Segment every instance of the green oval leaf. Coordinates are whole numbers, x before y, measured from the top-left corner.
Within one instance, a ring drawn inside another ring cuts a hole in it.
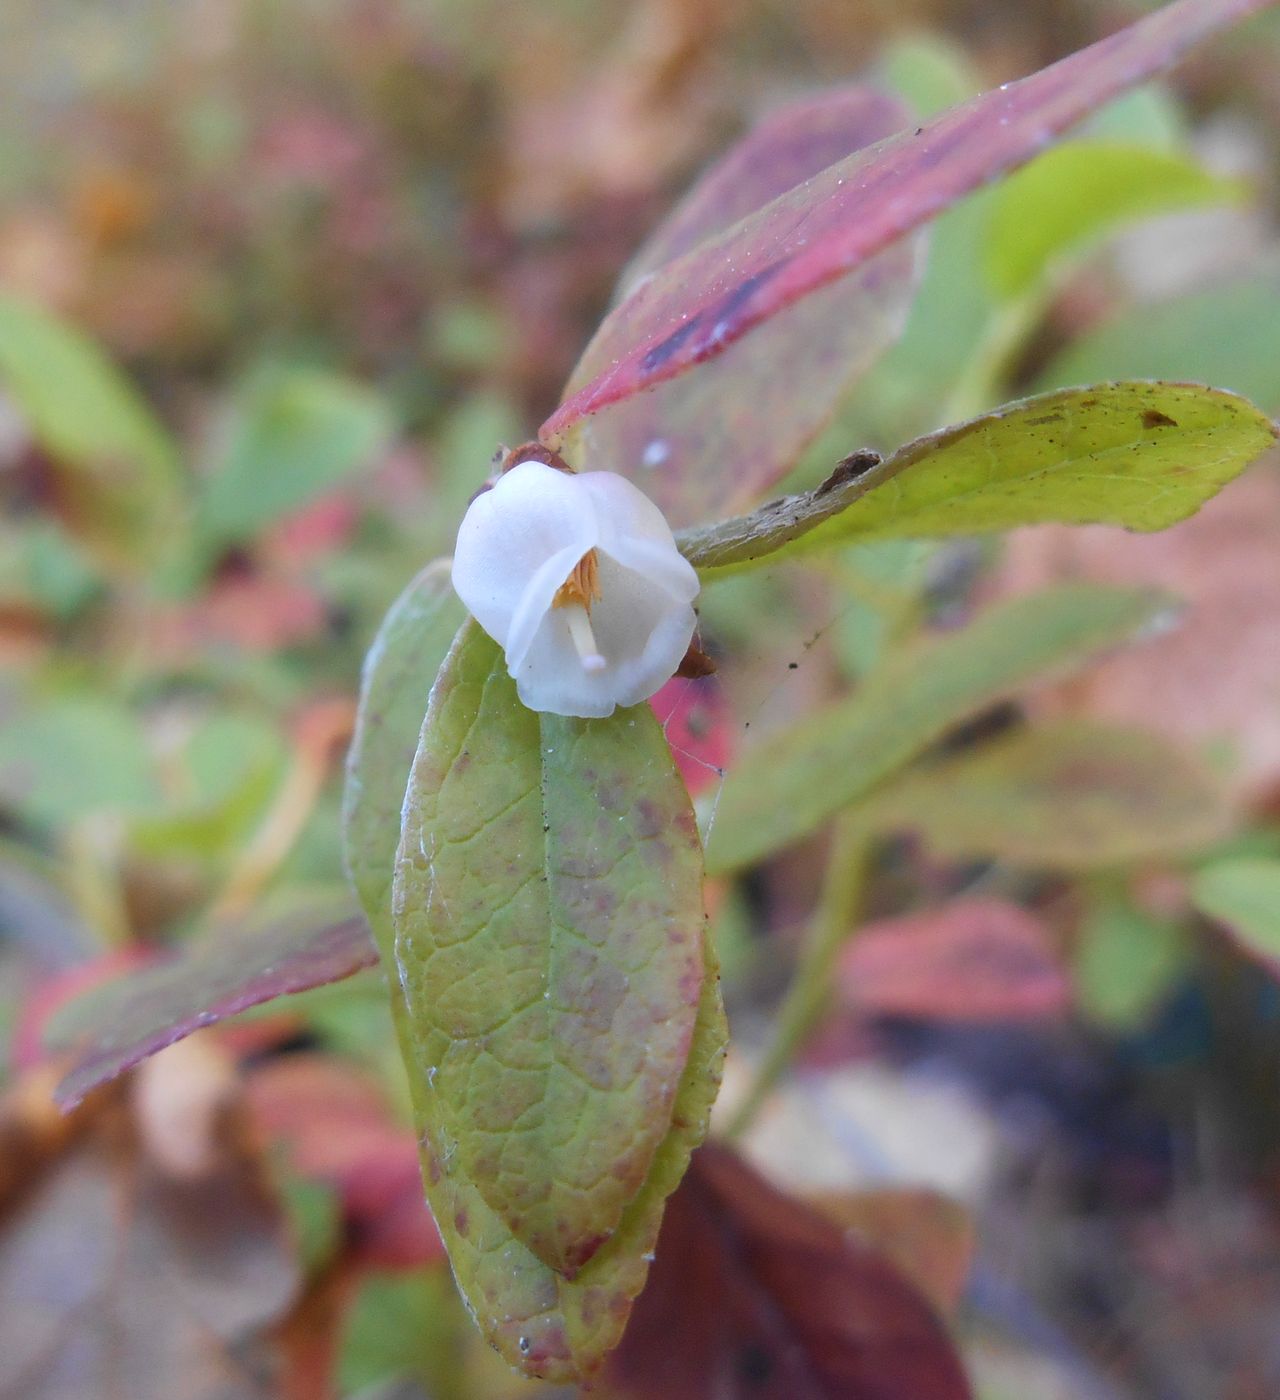
[[[514,1237],[501,1217],[490,1208],[476,1184],[446,1165],[431,1149],[423,1080],[415,1096],[428,1199],[450,1257],[455,1278],[484,1334],[509,1364],[532,1376],[562,1383],[590,1379],[621,1338],[632,1304],[644,1287],[667,1199],[683,1177],[693,1150],[703,1141],[721,1075],[727,1034],[714,955],[707,942],[705,976],[691,1046],[668,1131],[656,1151],[644,1184],[624,1212],[616,1231],[571,1280],[553,1270]]]
[[[0,294],[0,381],[20,408],[34,437],[51,457],[73,471],[86,496],[83,513],[86,525],[117,549],[155,541],[160,532],[173,529],[177,509],[180,467],[177,449],[158,419],[127,379],[92,341],[42,308],[14,297]]]
[[[701,851],[688,799],[659,726],[644,705],[592,722],[538,714],[520,705],[497,646],[472,623],[460,633],[434,687],[406,795],[394,886],[395,956],[406,1003],[412,1075],[422,1077],[426,1133],[440,1170],[473,1183],[503,1225],[546,1265],[570,1278],[616,1233],[670,1127],[704,981]]]
[[[393,425],[386,404],[375,392],[345,377],[309,368],[273,366],[254,376],[242,389],[222,456],[206,482],[199,513],[202,532],[208,542],[221,545],[249,537],[332,487],[368,462],[389,436]]]
[[[1169,613],[1172,601],[1160,594],[1082,584],[1069,585],[990,608],[962,631],[912,645],[880,667],[854,696],[821,710],[745,756],[726,777],[707,847],[708,866],[714,873],[747,864],[811,832],[840,809],[865,797],[874,786],[957,725],[1045,674],[1077,666],[1102,649],[1121,644]]]
[[[391,885],[400,832],[401,808],[431,686],[467,613],[451,587],[449,560],[437,560],[419,572],[387,612],[366,658],[354,734],[347,760],[342,819],[344,854],[347,871],[388,969],[394,968],[394,934],[391,917]]]
[[[1198,909],[1224,926],[1242,951],[1265,967],[1274,976],[1280,976],[1280,860],[1252,857],[1215,862],[1199,872],[1192,885],[1192,899]]]
[[[1130,306],[1076,338],[1043,370],[1035,387],[1047,389],[1105,379],[1122,373],[1154,378],[1193,379],[1229,387],[1275,414],[1280,406],[1280,267],[1264,266],[1238,278],[1162,302]]]
[[[701,571],[726,571],[824,547],[881,538],[939,537],[1003,530],[1034,523],[1112,524],[1143,532],[1163,529],[1187,517],[1275,443],[1278,429],[1264,413],[1238,395],[1197,385],[1141,381],[1123,381],[1058,391],[1011,403],[993,412],[916,440],[878,464],[842,478],[839,472],[818,490],[682,537],[682,551]]]
[[[1034,291],[1064,256],[1122,224],[1142,216],[1197,205],[1240,202],[1249,192],[1245,182],[1212,174],[1186,155],[1133,143],[1098,139],[1076,141],[1054,148],[1006,179],[994,198],[985,243],[985,265],[988,282],[997,294],[1009,299]]]
[[[1193,757],[1154,733],[1068,721],[1016,732],[974,751],[902,777],[868,804],[867,819],[884,828],[916,830],[936,853],[953,858],[996,858],[1017,864],[1065,869],[1089,869],[1196,851],[1225,834],[1229,818],[1222,790]]]

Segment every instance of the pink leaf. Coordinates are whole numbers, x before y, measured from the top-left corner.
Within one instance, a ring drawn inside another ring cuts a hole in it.
[[[843,158],[899,130],[909,118],[901,101],[869,84],[858,83],[823,92],[776,108],[760,121],[695,183],[688,193],[636,254],[622,279],[622,292],[628,296],[644,278]],[[584,378],[581,365],[573,378]]]
[[[596,373],[569,396],[543,426],[543,439],[557,445],[575,423],[720,355],[752,329],[805,296],[848,274],[974,189],[1027,161],[1060,133],[1112,97],[1170,66],[1196,42],[1266,6],[1267,0],[1180,0],[1118,33],[1020,81],[982,95],[926,124],[845,158],[711,240],[696,247],[637,288],[607,317],[589,352]]]
[[[719,781],[732,757],[736,731],[732,723],[730,710],[722,688],[713,675],[698,679],[673,678],[648,701],[661,724],[679,771],[691,796],[695,797]]]
[[[801,451],[826,422],[848,388],[901,331],[914,296],[918,261],[914,241],[892,246],[851,276],[781,313],[763,330],[691,376],[661,384],[654,393],[630,399],[586,424],[562,443],[566,456],[585,469],[608,468],[637,480],[677,525],[748,507],[794,465]],[[861,84],[787,106],[763,121],[702,179],[638,255],[622,282],[624,289],[638,288],[663,267],[835,162],[902,127],[908,115],[899,101]],[[592,381],[611,364],[616,348],[611,317],[583,356],[569,390]]]
[[[1038,919],[1017,905],[993,898],[971,898],[907,916],[879,921],[864,927],[840,959],[838,982],[845,998],[861,1012],[966,1022],[1040,1017],[1064,1011],[1070,996],[1069,984],[1046,931]]]
[[[65,1110],[75,1106],[88,1092],[195,1030],[275,998],[339,980],[377,963],[377,954],[363,919],[326,922],[314,914],[279,920],[266,927],[258,924],[223,930],[194,943],[177,956],[148,969],[117,979],[70,1003],[51,1023],[46,1039],[51,1049],[70,1053],[72,1064],[54,1095]]]
[[[281,1148],[293,1172],[334,1189],[341,1201],[350,1254],[355,1262],[381,1269],[408,1268],[443,1262],[444,1249],[423,1197],[416,1136],[408,1125],[397,1122],[374,1079],[343,1061],[314,1054],[279,1056],[249,1071],[245,1095],[257,1125],[274,1146]]]

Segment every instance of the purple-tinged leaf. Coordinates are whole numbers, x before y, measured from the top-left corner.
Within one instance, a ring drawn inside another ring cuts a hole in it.
[[[515,1237],[549,1268],[571,1279],[620,1227],[672,1125],[675,1101],[689,1056],[704,983],[702,861],[692,810],[658,722],[644,704],[590,722],[534,712],[520,704],[498,647],[471,621],[461,632],[434,685],[406,794],[394,885],[395,958],[405,999],[409,1073],[422,1080],[426,1136],[443,1172],[471,1182]]]
[[[783,311],[766,326],[694,375],[678,378],[578,425],[563,443],[564,455],[582,469],[610,469],[637,481],[677,525],[748,507],[789,470],[830,416],[847,390],[902,330],[917,286],[917,244],[908,240],[888,249],[851,276]],[[638,255],[621,284],[627,295],[661,268],[841,159],[900,128],[908,115],[898,100],[862,84],[789,105],[764,120],[711,169]],[[613,361],[611,319],[586,351],[572,379],[569,392],[599,376]]]
[[[312,909],[267,924],[254,923],[212,933],[191,945],[179,955],[101,986],[56,1013],[45,1036],[48,1048],[72,1054],[72,1065],[55,1092],[63,1109],[73,1108],[86,1094],[142,1060],[195,1031],[275,998],[340,980],[377,963],[377,954],[363,919],[352,917],[335,922]]]
[[[848,155],[900,130],[910,117],[900,99],[867,83],[854,83],[781,105],[763,118],[702,176],[634,256],[621,280],[620,294],[629,296],[641,280]],[[582,365],[573,377],[582,378]]]
[[[869,259],[973,190],[1027,161],[1061,132],[1111,98],[1172,65],[1193,44],[1263,8],[1269,0],[1181,0],[1054,65],[948,111],[927,124],[848,157],[677,260],[637,288],[609,315],[589,351],[598,373],[569,396],[543,426],[542,437],[553,445],[563,442],[572,425],[722,354],[758,325],[808,295],[864,266]]]

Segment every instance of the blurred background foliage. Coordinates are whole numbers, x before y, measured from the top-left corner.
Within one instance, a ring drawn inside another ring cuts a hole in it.
[[[0,1011],[9,1080],[29,1071],[41,990],[85,963],[298,908],[346,908],[337,829],[341,771],[362,655],[385,608],[418,567],[443,553],[498,444],[525,440],[552,406],[629,256],[695,172],[770,104],[869,70],[924,115],[1077,47],[1142,7],[1088,0],[1038,7],[1001,0],[436,0],[7,0],[0,21]],[[839,1006],[747,1145],[785,1183],[816,1190],[905,1182],[957,1196],[979,1219],[979,1250],[958,1326],[984,1396],[1252,1396],[1280,1391],[1273,1322],[1280,1301],[1278,1043],[1280,800],[1280,476],[1264,462],[1185,527],[1141,541],[1102,529],[1024,531],[1006,544],[866,544],[810,570],[786,568],[723,583],[704,597],[704,640],[721,661],[721,682],[671,714],[690,786],[713,804],[722,768],[749,739],[864,681],[918,633],[1011,595],[1072,577],[1161,585],[1188,602],[1179,630],[1032,697],[1022,712],[1137,723],[1207,757],[1231,796],[1232,833],[1208,850],[1134,860],[1099,850],[1082,871],[950,858],[905,840],[882,853],[864,903],[876,919],[980,893],[1032,911],[1062,996],[1046,1017],[1012,954],[974,975],[995,1006],[979,1016],[923,985],[931,953],[879,1005]],[[1280,241],[1277,236],[1280,26],[1269,16],[1099,115],[1070,142],[937,220],[907,332],[855,388],[793,475],[809,486],[854,447],[886,448],[1022,393],[1119,376],[1205,380],[1280,412]],[[399,1080],[379,986],[368,976],[300,997],[209,1051],[248,1095],[288,1208],[298,1289],[284,1348],[295,1387],[331,1372],[342,1395],[371,1394],[398,1375],[441,1397],[530,1394],[474,1340],[429,1241],[405,1258],[353,1254],[350,1182],[315,1143],[344,1134],[404,1173]],[[735,1033],[744,1061],[765,1036],[812,892],[819,843],[807,843],[712,891]],[[298,1057],[322,1062],[313,1118],[292,1127],[255,1068]]]

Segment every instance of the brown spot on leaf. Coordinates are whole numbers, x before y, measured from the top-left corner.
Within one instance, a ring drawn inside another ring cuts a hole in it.
[[[814,491],[814,499],[824,497],[879,465],[882,459],[880,454],[871,449],[863,448],[854,451],[840,460],[830,474]]]
[[[1149,430],[1161,427],[1178,427],[1176,420],[1161,411],[1153,409],[1148,409],[1141,414],[1143,427]]]

